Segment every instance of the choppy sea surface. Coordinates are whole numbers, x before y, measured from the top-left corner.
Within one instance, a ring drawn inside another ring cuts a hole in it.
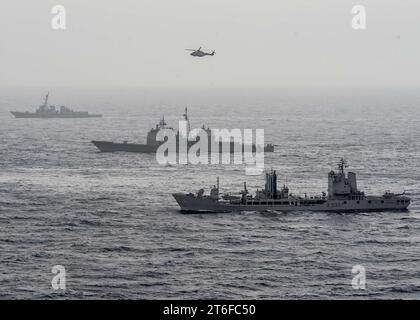
[[[199,299],[252,299],[389,298],[393,299],[420,298],[420,90],[387,88],[383,89],[225,89],[71,88],[0,88],[0,298],[5,299],[155,299],[160,298]],[[265,167],[278,169],[280,183],[287,183],[293,193],[319,194],[327,189],[327,175],[341,157],[345,157],[353,171],[357,172],[359,188],[370,194],[381,194],[386,191],[405,192],[413,199],[408,212],[358,213],[264,212],[238,212],[227,214],[182,214],[170,193],[179,191],[194,192],[202,187],[209,188],[219,175],[222,192],[240,190],[245,179],[250,190],[263,187],[263,176],[246,176],[244,165],[180,165],[160,166],[152,154],[100,154],[90,140],[134,141],[144,142],[148,131],[164,113],[167,123],[175,126],[187,106],[193,127],[199,127],[204,123],[214,128],[265,128],[265,141],[277,144],[275,153],[265,155]],[[14,119],[9,110],[35,110],[47,90],[51,90],[51,103],[103,114],[103,119]],[[54,290],[51,285],[53,265],[63,265],[66,270],[66,291]],[[366,290],[357,290],[352,288],[352,267],[360,264],[366,269]]]

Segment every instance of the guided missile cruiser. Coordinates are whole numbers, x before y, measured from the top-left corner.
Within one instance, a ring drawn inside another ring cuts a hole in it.
[[[118,142],[95,140],[91,142],[102,152],[122,152],[145,153],[156,153],[159,148],[164,142],[157,139],[160,130],[170,130],[175,132],[173,128],[168,126],[163,116],[160,121],[147,133],[146,143],[129,143],[128,141]],[[209,138],[208,149],[210,153],[212,149],[212,130],[204,125],[200,128],[206,133]],[[244,151],[245,147],[244,144],[240,145],[230,141],[229,146],[229,152],[232,153],[236,150]],[[186,107],[184,115],[183,116],[188,128],[187,129],[188,133],[191,129],[188,115]],[[264,147],[264,152],[274,152],[274,144],[266,144]],[[197,140],[187,140],[187,147],[188,149],[197,143]],[[222,143],[219,143],[218,152],[223,152]],[[251,147],[252,152],[256,152],[257,148],[254,143]],[[176,132],[177,140],[177,144],[179,141],[179,132]],[[177,145],[177,153],[179,150],[179,145]]]
[[[288,186],[284,185],[278,189],[277,174],[275,170],[266,173],[264,189],[256,191],[254,195],[249,194],[245,183],[242,191],[237,194],[226,193],[220,196],[219,187],[219,181],[217,177],[217,184],[211,188],[209,196],[204,193],[204,189],[200,189],[197,193],[174,193],[173,196],[183,212],[228,212],[251,211],[278,211],[282,212],[299,211],[352,212],[369,211],[406,210],[412,200],[403,193],[397,194],[387,192],[380,196],[368,196],[357,188],[356,174],[352,172],[345,173],[346,162],[342,159],[338,164],[338,171],[331,170],[328,174],[328,194],[324,193],[314,196],[301,196],[290,193]]]

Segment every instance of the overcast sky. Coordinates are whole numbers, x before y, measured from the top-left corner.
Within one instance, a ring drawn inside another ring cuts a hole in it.
[[[82,85],[179,86],[233,86],[391,85],[402,86],[420,85],[420,0],[414,0],[228,0],[0,0],[0,85],[53,86]],[[67,12],[67,30],[61,31],[51,29],[51,8],[58,4],[64,5]],[[351,29],[352,6],[364,4],[367,11],[367,30],[356,30]],[[217,52],[214,57],[192,58],[185,49],[200,47]]]

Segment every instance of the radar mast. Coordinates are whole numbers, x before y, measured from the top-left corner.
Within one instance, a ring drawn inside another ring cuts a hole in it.
[[[341,158],[339,164],[338,162],[338,167],[341,174],[344,174],[344,168],[347,168],[348,167],[347,162],[343,159],[345,158]]]
[[[183,115],[184,119],[187,123],[187,137],[188,135],[191,130],[190,122],[188,117],[187,110],[188,112],[187,107],[185,107],[185,113]]]
[[[45,97],[44,99],[44,103],[43,106],[48,107],[49,92],[48,92]]]

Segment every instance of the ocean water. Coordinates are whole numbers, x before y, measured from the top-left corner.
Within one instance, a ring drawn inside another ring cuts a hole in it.
[[[198,299],[269,299],[420,298],[420,90],[392,88],[362,89],[313,88],[309,89],[191,88],[0,88],[0,299],[159,299],[163,298]],[[176,127],[184,108],[188,107],[193,128],[205,123],[214,128],[264,128],[266,141],[278,145],[275,153],[265,155],[265,167],[278,169],[280,183],[287,183],[293,193],[319,194],[327,189],[327,175],[341,157],[346,158],[352,170],[357,172],[359,188],[370,194],[381,194],[387,190],[408,193],[413,200],[408,212],[359,213],[353,214],[294,212],[238,212],[227,214],[182,214],[171,196],[172,192],[197,190],[202,187],[209,188],[219,175],[222,191],[240,190],[245,179],[250,191],[263,186],[263,176],[246,176],[244,165],[184,165],[160,166],[152,154],[101,154],[89,141],[95,139],[119,141],[145,141],[146,133],[164,113],[168,123]],[[101,119],[14,119],[9,110],[32,110],[39,105],[46,90],[51,90],[51,103],[104,114]],[[54,290],[51,285],[53,265],[63,265],[66,270],[66,290]],[[351,286],[353,265],[362,265],[366,271],[366,290],[356,290]]]

